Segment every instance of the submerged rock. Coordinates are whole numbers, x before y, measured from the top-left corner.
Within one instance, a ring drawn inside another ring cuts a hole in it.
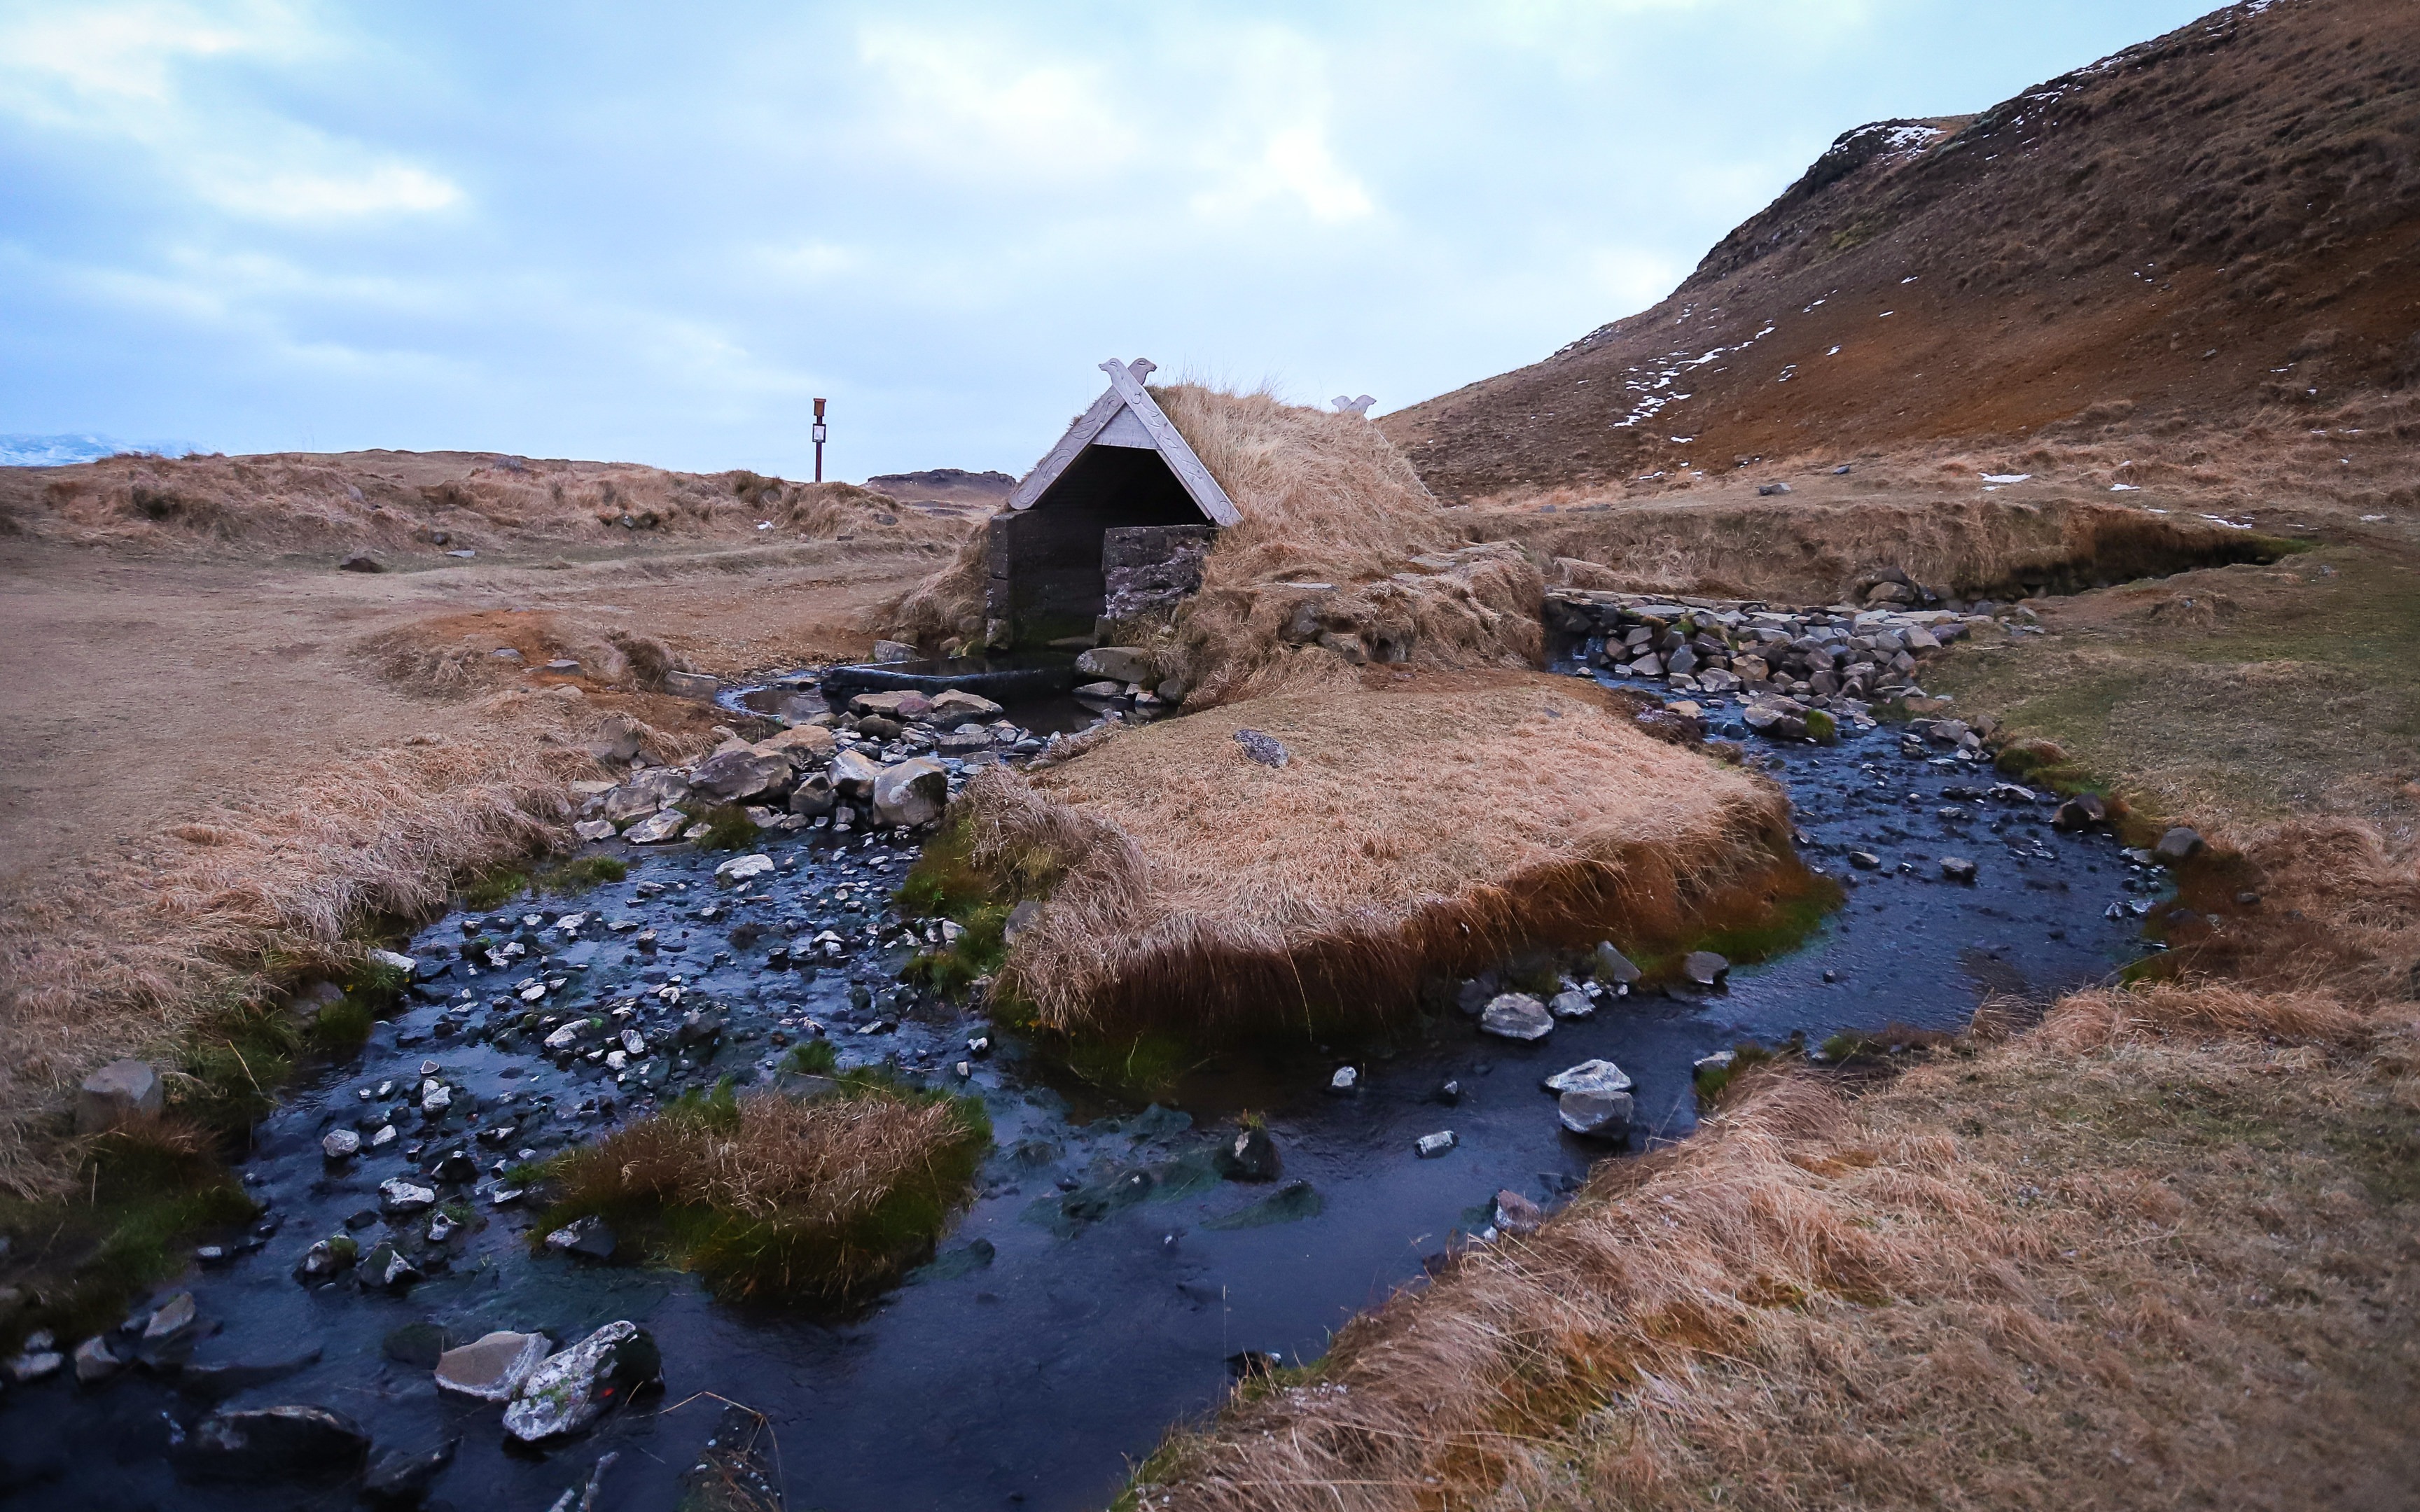
[[[395,1448],[382,1449],[371,1458],[362,1488],[363,1500],[384,1510],[415,1507],[425,1501],[437,1477],[451,1464],[460,1442],[458,1436],[430,1450],[410,1451]]]
[[[592,1215],[579,1219],[547,1235],[544,1243],[549,1250],[589,1259],[603,1260],[611,1257],[616,1247],[616,1237],[601,1217]]]
[[[547,1357],[551,1343],[544,1334],[493,1331],[472,1343],[442,1351],[434,1364],[434,1380],[441,1389],[484,1400],[507,1402]]]
[[[1554,1021],[1546,1007],[1535,997],[1526,994],[1502,994],[1489,1001],[1481,1015],[1481,1029],[1485,1033],[1516,1041],[1532,1041],[1545,1037],[1554,1028]]]
[[[1213,1229],[1230,1230],[1297,1221],[1318,1215],[1324,1209],[1324,1199],[1308,1180],[1297,1180],[1288,1182],[1267,1197],[1236,1212],[1206,1221],[1202,1227]]]
[[[361,1468],[369,1445],[369,1436],[349,1417],[318,1406],[281,1406],[240,1412],[219,1411],[209,1415],[172,1452],[180,1471],[194,1478],[256,1482],[277,1480],[326,1480],[347,1475]]]
[[[785,1504],[776,1478],[780,1473],[777,1447],[771,1428],[764,1414],[728,1402],[695,1464],[682,1478],[683,1493],[679,1506],[691,1512],[781,1512]]]
[[[504,1411],[504,1427],[516,1439],[527,1443],[582,1430],[645,1385],[660,1378],[660,1356],[652,1335],[634,1322],[621,1319],[603,1326],[579,1343],[544,1361],[521,1382]]]

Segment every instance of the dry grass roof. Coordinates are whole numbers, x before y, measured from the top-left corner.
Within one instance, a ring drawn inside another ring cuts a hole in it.
[[[1130,732],[1029,780],[1002,771],[984,775],[969,793],[979,861],[1063,873],[1034,924],[1015,941],[1002,980],[1055,1028],[1179,1016],[1186,1028],[1242,1027],[1301,1013],[1369,1018],[1404,1006],[1425,972],[1488,962],[1525,941],[1601,939],[1611,929],[1670,931],[1694,901],[1772,864],[1786,843],[1785,804],[1774,787],[1699,750],[1662,743],[1640,731],[1629,701],[1585,683],[1533,674],[1484,677],[1369,670],[1363,687],[1251,700]],[[1281,741],[1290,758],[1280,769],[1252,762],[1233,736],[1245,727]]]

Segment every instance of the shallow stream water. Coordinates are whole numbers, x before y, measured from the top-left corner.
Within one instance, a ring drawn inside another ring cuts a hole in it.
[[[227,1397],[233,1407],[313,1402],[353,1416],[384,1446],[462,1442],[430,1504],[537,1512],[614,1449],[599,1508],[668,1508],[726,1397],[769,1416],[792,1507],[845,1511],[1099,1507],[1171,1424],[1215,1406],[1242,1350],[1310,1360],[1346,1319],[1422,1275],[1424,1264],[1485,1227],[1494,1193],[1508,1187],[1552,1207],[1599,1161],[1694,1128],[1693,1060],[1743,1041],[1819,1042],[1838,1029],[1960,1028],[1986,993],[2047,995],[2106,976],[2142,950],[2133,911],[2162,885],[2106,836],[2055,833],[2047,802],[1986,797],[1995,775],[1933,748],[1910,756],[1887,726],[1823,746],[1761,747],[1755,758],[1790,788],[1806,858],[1843,883],[1846,903],[1794,952],[1731,971],[1727,988],[1620,998],[1530,1046],[1486,1039],[1457,1014],[1375,1054],[1341,1045],[1272,1060],[1231,1056],[1183,1080],[1159,1107],[1121,1103],[1026,1056],[1009,1036],[971,1066],[998,1135],[977,1198],[942,1239],[937,1262],[855,1319],[834,1322],[717,1304],[689,1276],[531,1255],[523,1207],[494,1205],[498,1165],[593,1136],[652,1097],[723,1075],[767,1078],[783,1047],[823,1027],[847,1063],[886,1060],[946,1085],[984,1021],[894,995],[906,946],[776,970],[768,952],[835,922],[878,920],[913,855],[875,837],[809,832],[767,846],[781,870],[738,893],[714,885],[715,855],[628,852],[629,879],[578,898],[431,921],[406,949],[458,958],[380,1028],[360,1059],[298,1088],[261,1127],[241,1173],[269,1213],[227,1261],[178,1281],[216,1326],[194,1360],[293,1368]],[[0,1398],[0,1479],[23,1507],[249,1509],[349,1505],[349,1492],[182,1485],[165,1459],[172,1435],[211,1406],[165,1378],[132,1370],[97,1392],[54,1380]],[[390,1358],[381,1345],[400,1326],[429,1320],[463,1340],[493,1328],[542,1329],[563,1344],[616,1317],[643,1322],[662,1345],[666,1392],[543,1454],[507,1448],[496,1408],[438,1396],[426,1366]],[[479,1159],[474,1227],[442,1246],[444,1267],[400,1295],[297,1284],[293,1265],[313,1241],[353,1228],[365,1252],[383,1235],[377,1185],[459,1144]],[[598,1010],[635,998],[652,1047],[623,1076],[582,1059],[564,1071],[527,1035],[507,1050],[480,1034],[521,1011],[522,981],[550,986],[536,1001]],[[1601,1056],[1637,1078],[1639,1125],[1626,1147],[1564,1134],[1541,1076]],[[386,1119],[429,1064],[476,1103],[431,1130],[411,1110],[393,1144],[337,1167],[319,1153],[327,1130]],[[1242,1107],[1264,1113],[1296,1193],[1210,1177],[1205,1150]],[[684,1069],[658,1032],[708,1001],[731,1017],[720,1053]],[[527,951],[500,969],[458,956],[471,935]],[[1459,1143],[1440,1159],[1417,1158],[1415,1137],[1450,1128]],[[1357,1096],[1327,1095],[1329,1074],[1348,1063],[1362,1073]],[[1978,864],[1971,886],[1940,877],[1944,854]],[[1881,870],[1853,870],[1850,850],[1879,856]]]

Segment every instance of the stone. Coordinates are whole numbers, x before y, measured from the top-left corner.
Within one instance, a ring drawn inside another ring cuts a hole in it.
[[[1943,856],[1938,858],[1938,864],[1944,877],[1950,881],[1962,884],[1972,884],[1976,879],[1978,872],[1977,864],[1971,859],[1954,856]]]
[[[749,748],[717,754],[698,765],[691,776],[692,790],[717,803],[736,803],[785,793],[794,774],[788,758],[783,753],[761,754]]]
[[[634,1322],[619,1320],[604,1325],[583,1340],[544,1361],[519,1387],[504,1413],[504,1427],[513,1438],[528,1443],[580,1431],[660,1377],[660,1356],[652,1335]]]
[[[1631,1091],[1634,1084],[1631,1077],[1613,1062],[1598,1058],[1592,1058],[1542,1079],[1541,1085],[1544,1089],[1559,1095],[1568,1091],[1580,1090],[1608,1093]]]
[[[1281,1172],[1281,1159],[1272,1138],[1264,1127],[1248,1126],[1241,1129],[1219,1149],[1218,1162],[1220,1174],[1229,1180],[1256,1182],[1276,1180]]]
[[[2087,793],[2078,795],[2062,802],[2055,812],[2052,821],[2055,828],[2067,832],[2079,832],[2107,822],[2109,816],[2106,802],[2097,795]]]
[[[1121,685],[1152,684],[1157,680],[1157,671],[1145,648],[1127,646],[1102,646],[1084,651],[1077,657],[1076,670],[1081,675],[1112,681]]]
[[[349,1236],[336,1239],[318,1241],[309,1247],[294,1267],[294,1275],[305,1284],[332,1278],[358,1262],[358,1246]]]
[[[721,687],[720,679],[711,675],[679,671],[667,671],[663,675],[662,685],[664,691],[675,696],[696,699],[712,700]]]
[[[1105,680],[1078,685],[1072,691],[1078,698],[1100,701],[1114,701],[1125,697],[1125,685]]]
[[[1685,644],[1672,651],[1664,660],[1666,673],[1676,678],[1693,673],[1699,664],[1699,658],[1693,650]]]
[[[853,749],[842,751],[831,761],[829,778],[840,796],[854,800],[864,800],[870,797],[874,782],[883,770],[881,762],[861,751]]]
[[[76,1106],[76,1127],[79,1134],[101,1133],[132,1119],[156,1117],[164,1106],[164,1088],[155,1070],[140,1059],[123,1058],[110,1062],[85,1078],[79,1087]]]
[[[850,700],[850,710],[861,717],[885,717],[902,724],[926,719],[931,715],[933,704],[927,695],[912,689],[869,692],[857,695]]]
[[[665,843],[676,840],[690,821],[676,809],[666,809],[641,821],[623,833],[623,838],[631,843],[645,845]]]
[[[508,1401],[549,1354],[551,1343],[544,1334],[495,1331],[459,1347],[442,1351],[434,1365],[434,1381],[441,1390],[496,1403]]]
[[[1558,993],[1548,1003],[1548,1009],[1553,1017],[1559,1019],[1581,1019],[1592,1016],[1596,1007],[1585,993],[1574,988]]]
[[[1455,1134],[1450,1130],[1419,1135],[1415,1141],[1416,1154],[1423,1159],[1437,1158],[1453,1149],[1458,1142]]]
[[[72,1355],[75,1378],[80,1385],[95,1385],[113,1378],[124,1365],[125,1362],[113,1353],[102,1336],[96,1335],[76,1346]]]
[[[192,1291],[182,1291],[173,1295],[148,1317],[141,1335],[146,1343],[154,1343],[172,1338],[194,1327],[197,1320],[197,1306]]]
[[[2187,826],[2175,826],[2166,830],[2153,849],[2154,856],[2163,863],[2173,867],[2198,855],[2205,847],[2205,841],[2195,830]]]
[[[1722,983],[1730,966],[1729,960],[1716,952],[1701,950],[1689,952],[1683,964],[1683,975],[1696,985],[1712,988]]]
[[[381,1509],[413,1508],[425,1502],[437,1477],[450,1465],[461,1442],[458,1436],[430,1450],[411,1451],[392,1447],[379,1450],[371,1458],[361,1489],[362,1499]]]
[[[45,1349],[37,1350],[30,1347],[7,1361],[5,1368],[9,1379],[19,1384],[27,1384],[46,1379],[59,1372],[67,1363],[67,1357],[54,1350]]]
[[[425,1277],[420,1268],[390,1243],[381,1242],[362,1258],[360,1269],[360,1281],[363,1286],[399,1293]]]
[[[884,639],[876,640],[872,649],[872,660],[876,663],[895,663],[921,659],[921,653],[913,644]]]
[[[425,1211],[436,1203],[438,1195],[434,1189],[399,1177],[386,1180],[380,1184],[380,1211],[388,1216],[403,1216]]]
[[[378,574],[386,571],[381,562],[366,554],[355,554],[344,558],[339,564],[339,571],[365,574]]]
[[[171,1452],[181,1472],[199,1479],[247,1481],[333,1479],[357,1472],[366,1458],[370,1438],[351,1418],[320,1407],[296,1405],[235,1412],[220,1410],[204,1418]]]
[[[1481,1015],[1480,1028],[1485,1033],[1515,1041],[1531,1041],[1544,1038],[1554,1028],[1553,1019],[1544,1005],[1529,994],[1501,994],[1487,1003]]]
[[[1758,486],[1758,494],[1762,497],[1785,495],[1792,492],[1791,486],[1784,482],[1774,482]]]
[[[1502,1234],[1524,1235],[1535,1232],[1544,1221],[1544,1213],[1538,1204],[1518,1193],[1507,1189],[1498,1191],[1495,1197],[1493,1216],[1495,1226]]]
[[[1631,1093],[1590,1090],[1572,1090],[1559,1095],[1558,1106],[1559,1118],[1564,1128],[1576,1134],[1597,1137],[1612,1137],[1627,1132],[1636,1112]]]
[[[810,818],[829,814],[836,805],[837,797],[830,778],[824,772],[811,772],[800,777],[792,788],[787,804],[790,814]]]
[[[431,1080],[424,1083],[420,1102],[421,1110],[425,1118],[434,1120],[442,1118],[451,1110],[454,1101],[454,1090],[444,1084]]]
[[[727,887],[743,887],[778,870],[774,861],[768,855],[753,854],[722,862],[715,868],[714,876],[717,882]]]
[[[1848,853],[1847,858],[1854,869],[1865,871],[1872,871],[1879,870],[1883,864],[1882,858],[1874,853],[1860,850]]]
[[[1641,970],[1609,942],[1601,942],[1592,952],[1593,970],[1598,980],[1628,986],[1637,983],[1642,978]]]
[[[597,842],[613,838],[617,832],[613,822],[602,819],[575,821],[573,830],[576,837],[585,842]]]
[[[1358,1090],[1358,1073],[1357,1068],[1346,1066],[1338,1069],[1331,1077],[1327,1089],[1331,1095],[1350,1096]]]
[[[616,1249],[616,1236],[600,1217],[591,1215],[575,1221],[548,1234],[544,1242],[548,1250],[593,1260],[603,1260],[611,1257]]]
[[[1256,730],[1237,729],[1233,735],[1248,759],[1273,769],[1281,768],[1287,764],[1289,756],[1285,747],[1273,737]]]
[[[914,758],[881,769],[870,792],[877,823],[908,826],[923,825],[939,820],[948,804],[948,771],[937,762],[927,758]]]
[[[587,748],[591,756],[600,763],[620,764],[638,760],[644,752],[646,731],[644,726],[627,714],[615,713],[603,717],[592,733]]]
[[[999,717],[1005,712],[1002,705],[984,697],[960,689],[950,689],[934,696],[931,701],[931,712],[937,722],[976,720],[987,720]]]
[[[1892,581],[1875,583],[1865,594],[1865,601],[1869,606],[1907,604],[1913,602],[1916,594],[1904,584]]]
[[[363,1147],[362,1135],[352,1129],[339,1129],[332,1131],[322,1138],[321,1145],[324,1157],[331,1161],[341,1161],[358,1154]]]
[[[837,738],[830,729],[816,725],[800,725],[784,730],[751,747],[752,750],[761,755],[778,755],[797,765],[827,760],[837,751]]]

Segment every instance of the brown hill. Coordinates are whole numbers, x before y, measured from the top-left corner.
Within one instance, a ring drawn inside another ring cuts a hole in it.
[[[2036,435],[2063,422],[2131,416],[2136,425],[2329,407],[2363,390],[2420,385],[2420,8],[2402,0],[2251,0],[2039,85],[1975,117],[1880,122],[1844,133],[1795,185],[1718,244],[1673,294],[1650,311],[1605,326],[1535,364],[1411,407],[1381,421],[1439,494],[1452,500],[1624,482],[1763,457],[1819,456],[1939,440]]]

